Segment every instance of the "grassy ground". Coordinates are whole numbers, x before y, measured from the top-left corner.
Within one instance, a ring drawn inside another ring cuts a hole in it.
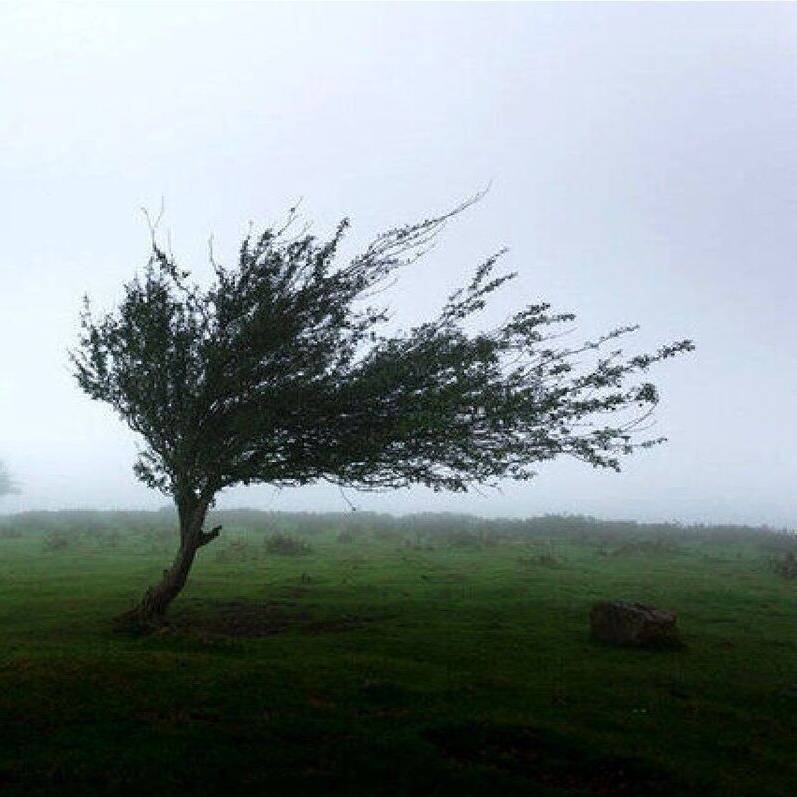
[[[202,551],[188,587],[174,607],[172,627],[149,637],[115,634],[110,623],[168,564],[170,545],[162,519],[63,522],[19,516],[0,526],[0,795],[105,794],[577,795],[794,795],[797,785],[797,582],[774,573],[755,534],[603,534],[599,526],[581,535],[459,533],[448,530],[369,529],[367,521],[348,533],[318,523],[293,537],[309,545],[309,552],[265,548],[266,530],[228,520],[222,539]],[[638,600],[676,611],[686,648],[677,652],[605,648],[587,639],[590,604],[603,598]]]

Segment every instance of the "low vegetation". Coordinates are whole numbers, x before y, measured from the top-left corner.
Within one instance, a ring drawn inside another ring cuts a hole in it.
[[[286,534],[279,533],[275,533],[265,538],[264,543],[265,551],[270,554],[274,554],[288,556],[301,556],[306,555],[312,552],[312,547],[305,541]]]
[[[773,571],[783,578],[790,579],[797,579],[797,555],[793,552],[789,552],[781,556],[773,557],[770,561]]]
[[[174,541],[175,514],[163,513],[23,513],[0,519],[0,793],[5,797],[59,794],[162,794],[529,795],[673,795],[787,797],[797,781],[797,582],[788,572],[797,551],[797,535],[773,529],[608,522],[579,517],[553,516],[523,520],[486,520],[468,516],[217,512],[209,520],[226,526],[223,540],[198,558],[194,578],[173,607],[169,622],[147,637],[115,632],[107,607],[121,612],[137,598],[141,580],[155,577]],[[637,601],[675,612],[683,649],[662,651],[618,649],[589,641],[589,608],[603,599]]]

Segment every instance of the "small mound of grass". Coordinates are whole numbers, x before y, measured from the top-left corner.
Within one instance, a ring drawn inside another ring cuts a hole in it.
[[[358,630],[377,620],[384,618],[346,613],[322,619],[315,618],[306,611],[298,609],[297,600],[272,601],[262,602],[236,599],[222,602],[202,601],[169,617],[160,628],[148,630],[166,634],[197,635],[208,639],[224,637],[256,638],[270,636],[291,630],[312,635]]]

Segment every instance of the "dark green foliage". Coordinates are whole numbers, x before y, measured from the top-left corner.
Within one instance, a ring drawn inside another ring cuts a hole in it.
[[[214,263],[215,281],[205,290],[188,282],[189,274],[156,244],[143,275],[127,283],[123,300],[114,312],[94,319],[86,302],[79,345],[71,354],[79,386],[93,398],[109,403],[147,443],[135,471],[145,483],[169,494],[209,502],[226,486],[263,482],[288,486],[322,480],[369,490],[423,484],[436,489],[465,490],[471,483],[531,477],[530,464],[566,453],[597,466],[619,468],[619,456],[662,440],[632,441],[632,431],[659,399],[652,383],[625,384],[654,363],[694,348],[689,340],[662,347],[654,354],[623,358],[620,349],[599,356],[599,350],[637,327],[622,327],[576,347],[555,347],[552,329],[575,318],[570,313],[551,314],[546,303],[527,305],[497,329],[469,335],[464,325],[513,274],[492,276],[501,252],[479,265],[470,284],[451,295],[436,318],[397,335],[380,331],[388,318],[386,309],[364,304],[396,271],[417,259],[447,221],[471,203],[466,203],[447,214],[387,231],[344,266],[336,265],[336,255],[349,222],[344,220],[329,241],[288,232],[292,222],[245,238],[235,268]],[[590,351],[598,357],[589,368],[580,363]],[[621,417],[622,411],[638,408],[642,417]],[[606,414],[616,418],[615,424],[601,422]]]

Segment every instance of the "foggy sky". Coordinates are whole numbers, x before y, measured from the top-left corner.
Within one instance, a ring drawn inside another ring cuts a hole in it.
[[[640,322],[642,330],[626,340],[629,353],[690,336],[699,350],[650,371],[663,396],[654,433],[668,435],[669,443],[627,459],[621,475],[569,461],[543,464],[535,481],[464,497],[418,489],[383,495],[347,493],[356,506],[375,511],[464,510],[490,516],[572,512],[624,518],[701,520],[797,525],[795,314],[797,212],[797,7],[791,4],[346,4],[300,5],[159,3],[125,6],[20,4],[0,6],[0,219],[0,456],[24,488],[18,496],[0,498],[0,512],[22,509],[159,507],[167,500],[133,478],[136,438],[106,407],[83,396],[70,375],[66,349],[75,342],[80,298],[86,291],[106,310],[148,255],[148,233],[139,208],[166,205],[165,220],[176,257],[201,278],[207,275],[207,239],[213,233],[217,258],[230,262],[248,225],[279,220],[297,198],[317,233],[329,232],[344,214],[353,218],[350,252],[386,228],[442,211],[493,180],[489,196],[446,229],[435,252],[406,271],[386,300],[404,326],[432,314],[483,258],[506,244],[505,266],[521,275],[495,298],[483,322],[499,321],[519,305],[542,299],[579,316],[572,343],[625,323]],[[334,487],[282,490],[254,487],[225,491],[218,505],[342,511],[347,506]]]

